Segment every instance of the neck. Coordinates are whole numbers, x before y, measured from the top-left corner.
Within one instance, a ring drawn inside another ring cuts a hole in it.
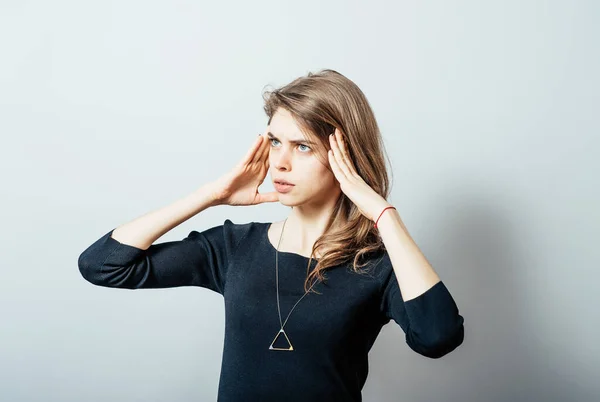
[[[325,233],[327,224],[332,213],[333,208],[333,204],[324,207],[316,208],[303,205],[293,207],[291,212],[287,218],[284,230],[286,234],[284,236],[284,241],[295,249],[301,250],[301,254],[310,255],[313,246],[317,239]]]

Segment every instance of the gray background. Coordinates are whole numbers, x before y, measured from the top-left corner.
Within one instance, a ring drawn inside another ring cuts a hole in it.
[[[591,401],[599,398],[600,331],[597,269],[599,265],[598,119],[592,114],[599,108],[598,2],[590,1],[397,1],[209,2],[187,1],[4,1],[0,2],[0,160],[2,176],[0,283],[0,401],[208,401],[216,399],[224,326],[222,295],[197,288],[132,291],[95,287],[80,276],[76,259],[88,245],[117,225],[172,202],[231,169],[266,125],[260,94],[265,85],[277,86],[319,68],[334,68],[360,85],[374,108],[393,164],[394,179],[391,199],[413,236],[451,291],[465,319],[466,335],[463,346],[439,360],[426,359],[407,348],[401,328],[392,322],[385,326],[370,354],[370,373],[363,392],[365,401]],[[158,242],[178,239],[230,219],[237,223],[281,220],[289,210],[279,203],[247,207],[215,206],[166,233]],[[269,175],[261,191],[273,191]]]

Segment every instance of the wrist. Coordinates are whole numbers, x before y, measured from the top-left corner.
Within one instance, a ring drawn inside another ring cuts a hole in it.
[[[197,198],[198,203],[205,205],[209,207],[221,205],[222,202],[216,190],[216,186],[212,183],[207,183],[196,190],[195,194],[196,200]]]
[[[370,219],[374,224],[378,218],[383,210],[388,207],[392,207],[393,205],[389,203],[389,202],[382,198],[373,208],[371,208],[372,213],[370,217]]]
[[[390,213],[392,209],[393,210],[397,209],[392,205],[388,203],[384,204],[386,205],[381,206],[379,210],[375,216],[373,220],[374,224],[374,227],[377,228],[379,223],[380,223],[384,215]]]

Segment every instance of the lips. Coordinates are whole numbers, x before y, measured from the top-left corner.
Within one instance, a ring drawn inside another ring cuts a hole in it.
[[[275,189],[280,193],[287,193],[291,191],[294,187],[294,185],[284,184],[278,181],[275,181],[274,184]]]
[[[293,185],[291,186],[295,185],[291,183],[284,180],[275,180],[274,182],[279,184],[288,185]]]

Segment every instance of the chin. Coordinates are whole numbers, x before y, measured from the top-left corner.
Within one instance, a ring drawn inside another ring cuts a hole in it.
[[[279,203],[286,206],[293,207],[299,205],[301,204],[296,201],[291,200],[287,194],[279,194]]]
[[[286,206],[291,207],[296,207],[302,205],[306,203],[306,200],[302,198],[295,197],[288,193],[280,193],[279,196],[279,203]]]

